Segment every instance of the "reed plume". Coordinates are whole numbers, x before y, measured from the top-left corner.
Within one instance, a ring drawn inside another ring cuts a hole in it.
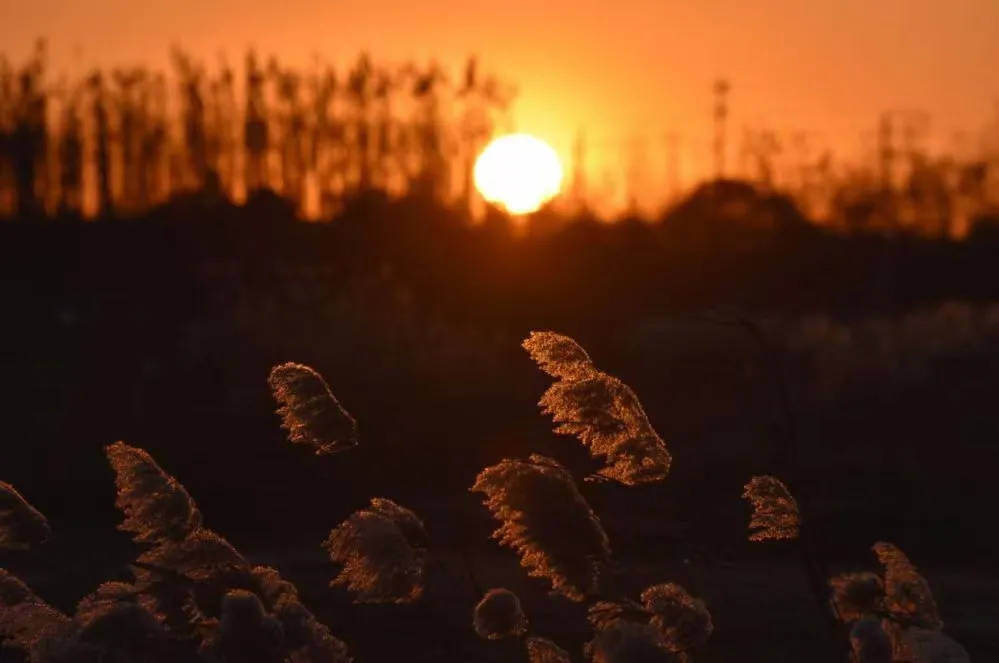
[[[916,568],[899,548],[890,543],[878,542],[872,548],[883,568],[885,593],[884,604],[885,610],[897,620],[905,624],[936,630],[943,627],[933,595],[926,580],[917,572]]]
[[[664,480],[670,470],[671,457],[658,433],[653,429],[637,396],[632,389],[615,377],[596,369],[586,352],[572,338],[549,331],[541,332],[534,331],[521,343],[541,369],[557,379],[540,398],[539,405],[544,413],[552,417],[556,433],[576,436],[594,458],[602,459],[606,466],[596,472],[598,477],[614,480],[630,486]]]
[[[584,645],[584,654],[591,663],[675,663],[678,658],[662,646],[659,633],[650,624],[626,619],[608,619],[605,605],[598,603],[591,609],[590,620],[595,629],[594,637]]]
[[[474,608],[473,625],[476,632],[482,638],[492,640],[522,637],[528,630],[528,620],[522,609],[520,601],[516,594],[504,588],[495,588],[489,590]]]
[[[15,649],[23,653],[31,663],[46,663],[48,655],[70,638],[74,631],[72,620],[42,600],[22,581],[4,569],[0,569],[0,642],[3,646]]]
[[[872,548],[882,568],[882,576],[870,572],[841,574],[828,581],[833,591],[831,603],[838,617],[847,623],[852,622],[850,640],[855,660],[861,663],[878,663],[895,661],[967,663],[970,659],[962,646],[942,632],[943,623],[928,584],[908,558],[896,545],[879,541]]]
[[[599,602],[590,607],[588,617],[596,632],[586,648],[587,654],[593,662],[611,662],[688,660],[691,651],[705,643],[713,631],[711,615],[702,601],[693,597],[682,587],[674,583],[664,583],[647,587],[641,594],[641,604],[628,600]]]
[[[529,663],[570,663],[571,659],[568,653],[552,641],[548,639],[540,637],[529,637],[526,642],[526,646]]]
[[[13,486],[5,482],[0,481],[0,549],[17,550],[26,550],[33,546],[45,542],[51,535],[51,529],[45,516],[31,505]]]
[[[531,455],[528,461],[506,459],[480,472],[471,490],[485,495],[484,503],[501,526],[492,534],[501,544],[513,548],[521,557],[521,566],[528,570],[529,576],[548,578],[554,591],[579,602],[586,596],[598,593],[602,574],[610,556],[609,541],[599,520],[578,490],[572,476],[555,460],[539,455]]]
[[[884,584],[882,580],[877,574],[869,572],[841,574],[830,579],[829,584],[832,591],[831,603],[835,614],[843,621],[848,623],[879,612],[884,596]]]
[[[70,660],[127,661],[142,661],[150,663],[173,663],[166,652],[169,636],[134,586],[124,583],[110,582],[100,585],[96,591],[79,602],[73,619],[76,630],[71,647],[79,653],[90,653],[94,656],[83,656]]]
[[[651,615],[649,623],[658,630],[667,649],[672,652],[685,652],[703,645],[709,638],[713,630],[712,618],[703,601],[693,597],[682,587],[674,583],[653,585],[642,592],[641,599],[644,608]]]
[[[262,600],[263,604],[280,623],[284,632],[284,644],[288,663],[351,663],[346,644],[333,636],[327,627],[317,620],[309,610],[301,603],[296,586],[283,578],[277,570],[267,567],[254,567],[251,572],[254,579],[253,590]]]
[[[587,352],[570,337],[552,332],[540,332],[534,331],[521,343],[542,371],[557,379],[563,379],[572,381],[581,379],[593,374],[597,370]]]
[[[369,506],[356,512],[331,531],[323,545],[334,563],[341,565],[341,572],[330,582],[331,586],[345,586],[357,595],[356,601],[366,603],[408,603],[418,600],[424,591],[425,569],[428,538],[422,522],[413,512],[387,499],[373,498]]]
[[[141,543],[157,543],[167,541],[181,541],[201,526],[202,517],[192,498],[178,481],[163,471],[148,453],[119,441],[106,447],[105,453],[114,472],[117,492],[115,505],[126,515],[118,529],[132,534],[135,541]]]
[[[341,406],[320,374],[308,366],[290,362],[273,367],[268,378],[268,383],[280,407],[277,411],[282,419],[282,425],[288,432],[289,441],[294,444],[301,444],[312,448],[317,455],[326,455],[346,450],[357,445],[357,424],[353,417]]]
[[[746,484],[742,497],[751,502],[753,511],[749,525],[749,540],[757,542],[767,540],[798,539],[800,527],[800,516],[797,503],[784,483],[772,476],[755,476]]]

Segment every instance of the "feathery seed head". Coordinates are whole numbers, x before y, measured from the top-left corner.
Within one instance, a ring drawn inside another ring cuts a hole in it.
[[[671,457],[658,433],[653,429],[637,396],[632,389],[616,378],[596,369],[583,349],[567,337],[551,332],[533,332],[523,344],[543,370],[558,379],[541,397],[539,405],[544,413],[552,417],[556,433],[576,436],[589,451],[592,457],[604,459],[606,465],[597,474],[630,486],[663,480],[667,475],[671,464]]]
[[[575,380],[589,374],[595,370],[591,360],[586,351],[571,338],[567,336],[548,331],[532,331],[522,343],[522,347],[527,350],[531,357],[543,371],[556,378]]]
[[[527,631],[528,621],[522,609],[519,598],[512,592],[503,588],[495,588],[489,590],[475,607],[474,612],[473,624],[476,632],[481,638],[493,640],[521,636]]]
[[[884,596],[884,585],[881,578],[877,574],[868,572],[860,573],[847,573],[836,576],[828,580],[832,591],[831,603],[837,616],[846,624],[875,613],[881,606]]]
[[[552,641],[548,639],[539,637],[528,637],[526,644],[529,663],[570,663],[571,659],[568,653]]]
[[[943,627],[935,601],[927,581],[918,572],[916,568],[899,548],[890,543],[878,542],[871,547],[884,571],[885,609],[897,619],[906,624],[936,630]]]
[[[105,452],[115,475],[115,482],[117,490],[116,505],[126,515],[124,520],[118,529],[133,534],[134,541],[144,543],[157,543],[165,541],[180,541],[202,525],[201,515],[194,501],[184,488],[175,478],[164,472],[147,452],[119,441],[106,447]]]
[[[357,446],[357,425],[355,420],[339,403],[320,374],[306,365],[289,362],[273,367],[268,378],[268,383],[280,407],[277,411],[282,418],[282,425],[288,432],[289,441],[295,444],[301,444],[311,447],[317,455],[333,454]]]
[[[752,502],[753,512],[749,525],[750,532],[749,541],[792,539],[799,537],[800,517],[798,506],[785,484],[774,476],[753,476],[745,487],[742,497]]]
[[[650,624],[659,631],[667,649],[673,652],[687,651],[703,645],[708,639],[713,631],[713,625],[710,613],[702,601],[693,597],[682,587],[673,583],[666,583],[652,586],[643,591],[641,598],[644,607],[651,615]]]
[[[594,636],[584,647],[584,654],[591,663],[675,663],[678,659],[664,647],[660,635],[656,629],[649,624],[622,619],[608,623],[602,627],[598,627]]]
[[[45,516],[36,509],[10,484],[0,481],[0,549],[6,549],[27,550],[32,546],[46,541],[51,535],[51,529]]]
[[[501,526],[492,534],[500,543],[514,549],[521,557],[521,564],[531,576],[547,578],[555,591],[577,601],[598,591],[601,575],[610,557],[609,542],[600,522],[578,490],[572,477],[556,460],[533,454],[528,461],[508,459],[485,469],[479,474],[471,490],[485,495],[484,503]]]
[[[426,548],[428,537],[421,521],[413,512],[383,498],[374,498],[369,508],[359,510],[331,531],[323,546],[328,552],[332,561],[343,566],[338,576],[331,582],[331,586],[344,585],[357,594],[357,601],[369,603],[409,603],[421,598],[424,588]]]
[[[52,607],[40,598],[22,581],[4,569],[0,569],[0,641],[7,647],[13,648],[25,653],[32,662],[42,660],[41,655],[47,650],[68,641],[74,633],[74,625],[68,617]]]

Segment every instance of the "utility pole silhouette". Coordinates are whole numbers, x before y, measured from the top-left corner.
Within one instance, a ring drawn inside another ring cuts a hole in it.
[[[886,191],[892,189],[892,176],[895,154],[893,136],[893,130],[892,119],[890,113],[884,112],[880,119],[878,131],[878,143],[879,173],[881,188]]]
[[[581,129],[577,131],[573,146],[572,152],[573,164],[573,173],[570,194],[570,198],[574,207],[578,210],[585,208],[587,203],[586,198],[587,192],[586,171],[586,140],[585,131]]]
[[[717,79],[714,84],[714,144],[715,180],[723,179],[725,172],[726,134],[727,119],[729,113],[728,96],[731,88],[729,82],[725,79]]]

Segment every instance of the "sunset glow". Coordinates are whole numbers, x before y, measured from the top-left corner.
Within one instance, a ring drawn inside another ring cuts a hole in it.
[[[561,163],[555,151],[546,142],[527,134],[511,134],[496,139],[490,143],[477,159],[474,172],[475,185],[486,201],[502,205],[512,214],[525,214],[535,211],[559,192],[563,175]]]
[[[255,46],[263,59],[275,53],[286,65],[311,65],[315,54],[344,71],[363,50],[384,63],[433,62],[458,72],[468,55],[478,55],[484,68],[516,86],[508,131],[530,132],[554,146],[569,171],[575,136],[585,134],[588,202],[613,213],[635,198],[651,207],[666,197],[660,184],[671,179],[682,190],[713,174],[712,83],[721,76],[731,82],[726,174],[743,177],[743,128],[780,131],[787,170],[828,150],[838,159],[863,160],[873,153],[879,113],[894,109],[924,110],[932,120],[927,141],[940,150],[976,143],[979,130],[993,118],[997,86],[999,4],[992,0],[903,0],[800,3],[787,0],[713,0],[700,4],[627,0],[609,8],[603,3],[570,1],[493,3],[441,0],[428,6],[397,0],[373,0],[364,3],[299,0],[283,4],[157,0],[139,4],[115,0],[87,2],[0,0],[0,39],[15,62],[24,58],[39,35],[48,39],[53,78],[87,72],[89,67],[143,64],[168,70],[171,45],[178,45],[211,67],[221,58],[238,68],[248,47]],[[807,134],[807,149],[790,146],[792,134]],[[106,38],[108,26],[126,26]]]
[[[999,0],[427,0],[0,0],[0,289],[10,314],[0,331],[5,383],[0,526],[0,662],[331,663],[516,661],[525,663],[754,662],[964,663],[995,660],[999,621],[981,618],[996,596],[999,410]]]

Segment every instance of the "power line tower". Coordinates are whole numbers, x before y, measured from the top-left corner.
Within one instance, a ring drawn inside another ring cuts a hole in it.
[[[731,87],[726,79],[720,78],[714,82],[714,146],[715,180],[723,179],[725,172],[726,132],[727,120],[729,112],[728,97]]]

